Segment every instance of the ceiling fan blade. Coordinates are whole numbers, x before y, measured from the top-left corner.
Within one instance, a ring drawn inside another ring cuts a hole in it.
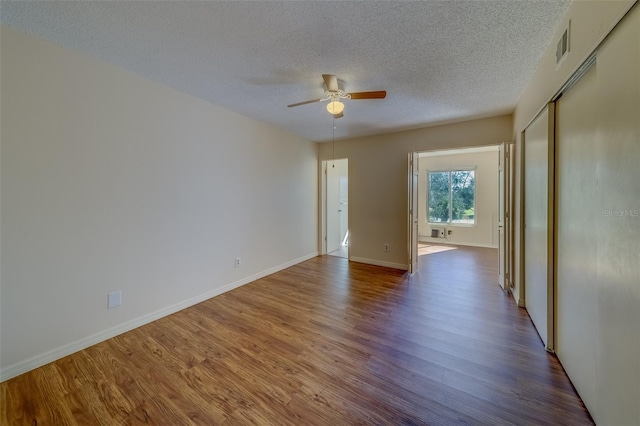
[[[338,91],[339,89],[337,77],[335,75],[323,74],[322,76],[324,80],[325,85],[328,91]]]
[[[334,119],[342,118],[345,115],[343,114],[345,113],[341,112],[337,114],[333,114]]]
[[[286,106],[290,107],[294,107],[303,105],[313,103],[318,102],[322,100],[320,97],[319,99],[317,99],[301,102],[288,105]]]
[[[359,92],[350,93],[351,99],[384,99],[386,96],[386,91],[381,91]]]

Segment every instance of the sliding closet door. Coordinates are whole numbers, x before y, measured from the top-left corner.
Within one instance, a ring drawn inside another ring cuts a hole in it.
[[[595,300],[596,296],[597,235],[596,222],[599,212],[596,204],[596,139],[597,135],[596,64],[569,90],[556,103],[557,121],[557,156],[556,160],[557,198],[557,329],[557,339],[556,352],[577,390],[588,408],[593,407],[596,402],[595,384],[596,372],[596,339],[597,321]]]
[[[598,366],[596,381],[598,385],[598,399],[601,409],[594,417],[599,424],[640,424],[640,4],[639,2],[598,51],[598,93],[597,200],[594,206],[597,212],[598,265],[597,310],[599,315]]]
[[[597,424],[610,425],[640,425],[640,55],[640,6],[636,6],[597,50],[595,63],[574,85],[564,92],[557,102],[557,159],[557,229],[557,355]]]
[[[524,272],[525,306],[545,346],[549,349],[553,341],[553,312],[552,299],[553,295],[552,282],[552,232],[553,226],[551,193],[552,195],[553,151],[554,137],[550,131],[553,127],[553,105],[548,105],[527,128],[524,133]]]

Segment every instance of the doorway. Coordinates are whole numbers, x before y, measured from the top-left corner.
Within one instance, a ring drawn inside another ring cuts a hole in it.
[[[511,227],[508,219],[511,206],[510,190],[511,192],[510,144],[505,143],[500,145],[461,148],[410,153],[408,164],[409,235],[408,270],[414,272],[418,267],[417,262],[422,254],[431,247],[470,246],[498,249],[499,284],[507,291],[511,250],[507,243]]]
[[[324,253],[328,255],[349,258],[349,229],[348,224],[349,190],[348,167],[348,159],[334,159],[336,160],[323,161],[324,191],[324,232],[325,248]]]

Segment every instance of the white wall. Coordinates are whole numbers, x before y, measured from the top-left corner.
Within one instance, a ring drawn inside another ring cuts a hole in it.
[[[419,235],[420,241],[498,248],[498,176],[499,160],[497,147],[492,147],[489,151],[440,155],[431,156],[422,154],[419,159],[419,190],[418,195],[419,211]],[[428,223],[428,188],[427,175],[428,171],[458,170],[475,168],[476,201],[475,212],[476,223],[472,225],[440,224],[433,225]],[[446,239],[440,238],[431,238],[431,230],[434,226],[440,229],[444,226],[453,233],[445,233]]]
[[[406,269],[408,260],[407,225],[407,182],[408,178],[407,157],[409,152],[493,145],[509,140],[512,134],[512,115],[502,116],[362,138],[335,142],[335,157],[349,159],[350,198],[349,203],[350,256],[352,260]],[[319,149],[321,158],[332,158],[332,143],[323,143]],[[390,243],[390,252],[384,252],[384,243]]]
[[[317,254],[317,154],[315,144],[160,85],[100,61],[4,27],[2,31],[1,154],[1,372],[4,379],[311,256]],[[108,291],[123,290],[123,305],[117,309],[106,310]],[[234,257],[242,257],[242,267],[234,268]]]

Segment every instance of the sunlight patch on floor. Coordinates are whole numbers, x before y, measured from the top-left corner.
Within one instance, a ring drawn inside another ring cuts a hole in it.
[[[420,243],[418,247],[418,256],[432,254],[446,251],[455,250],[458,248],[454,246],[437,245],[425,244]]]

